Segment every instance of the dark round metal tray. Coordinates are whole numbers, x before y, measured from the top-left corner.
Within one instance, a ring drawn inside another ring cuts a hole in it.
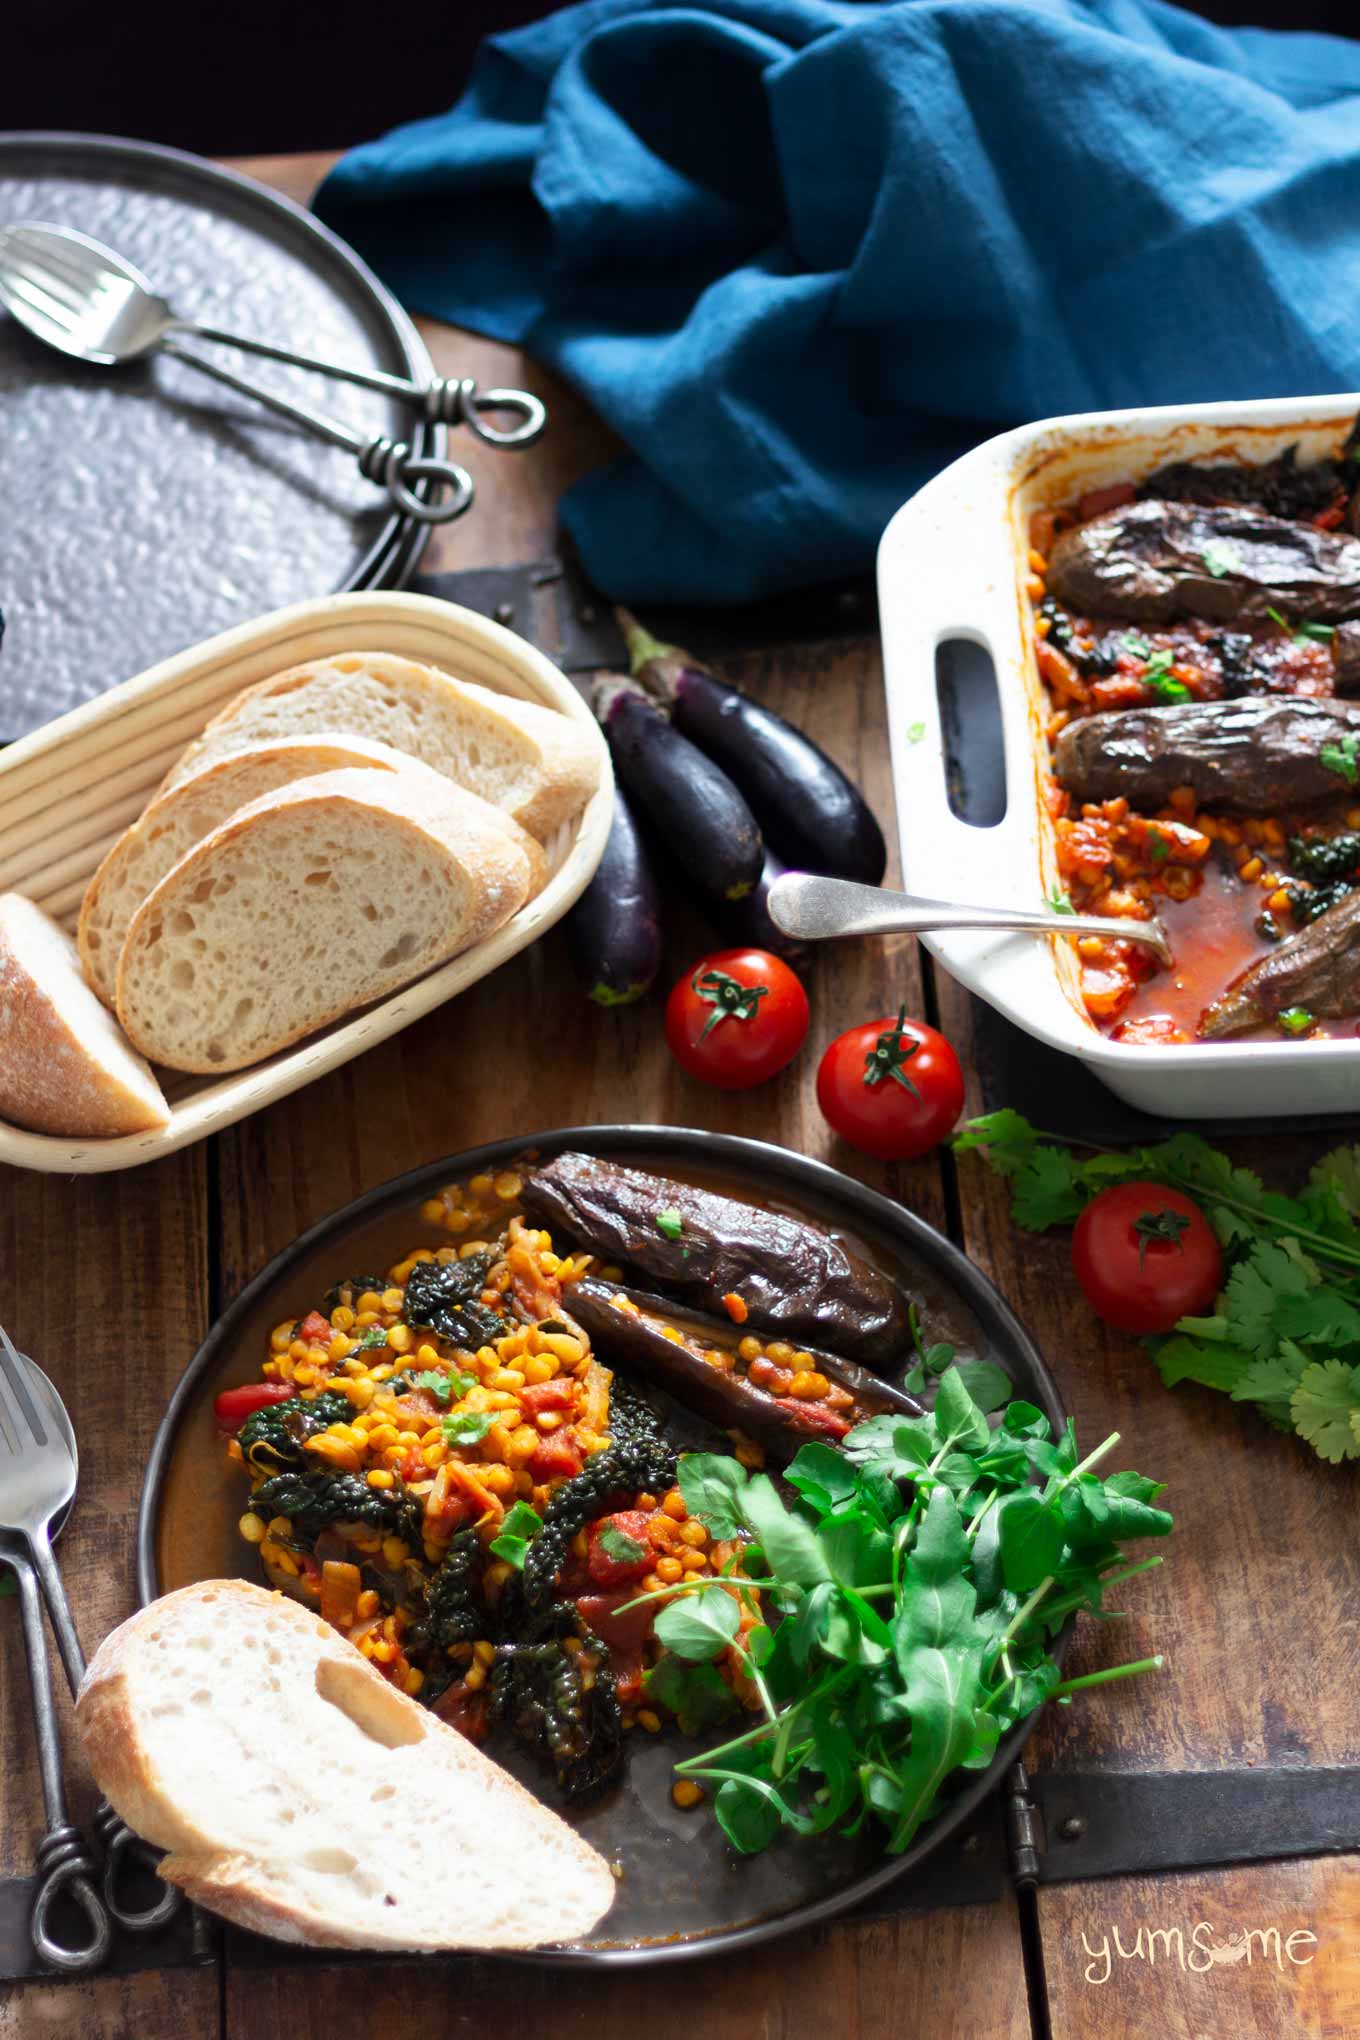
[[[602,1125],[498,1141],[430,1164],[367,1193],[305,1233],[253,1280],[214,1326],[177,1387],[153,1443],[141,1499],[137,1538],[138,1586],[144,1604],[164,1591],[212,1576],[260,1577],[235,1529],[244,1498],[239,1476],[225,1459],[210,1407],[221,1385],[255,1376],[273,1324],[312,1302],[345,1268],[393,1263],[414,1244],[447,1244],[447,1236],[420,1219],[420,1203],[443,1183],[515,1163],[529,1151],[545,1156],[570,1148],[608,1156],[810,1218],[837,1232],[922,1298],[928,1336],[1002,1365],[1020,1395],[1042,1407],[1057,1431],[1066,1421],[1056,1388],[1030,1336],[992,1284],[947,1240],[905,1209],[825,1165],[758,1141],[689,1130]],[[760,1857],[736,1858],[710,1814],[676,1810],[668,1792],[677,1744],[672,1735],[630,1737],[625,1779],[605,1800],[571,1817],[584,1836],[624,1869],[615,1906],[590,1941],[521,1958],[546,1963],[634,1965],[718,1952],[812,1926],[885,1891],[970,1819],[1019,1753],[1035,1724],[1033,1716],[1002,1738],[990,1767],[972,1777],[929,1828],[900,1856],[886,1859],[876,1837],[779,1842]]]
[[[429,528],[394,511],[385,494],[359,477],[353,459],[166,358],[113,370],[85,365],[43,345],[0,312],[0,499],[6,509],[0,597],[7,628],[0,656],[0,741],[12,739],[205,637],[292,602],[342,589],[401,586],[416,564]],[[428,381],[433,373],[427,350],[406,313],[351,250],[300,206],[241,175],[172,149],[102,136],[0,133],[0,225],[33,218],[77,228],[128,256],[180,313],[347,363]],[[352,426],[406,438],[418,454],[442,453],[446,434],[382,395],[198,341],[203,352]]]

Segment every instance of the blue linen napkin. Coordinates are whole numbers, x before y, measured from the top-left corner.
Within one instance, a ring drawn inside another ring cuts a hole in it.
[[[933,472],[987,434],[1041,415],[1134,404],[1360,388],[1360,46],[1328,36],[1220,29],[1157,0],[589,0],[484,45],[468,93],[449,114],[407,125],[345,157],[315,203],[411,307],[519,343],[579,385],[632,451],[569,490],[562,513],[594,581],[617,600],[740,601],[867,567],[886,519]]]

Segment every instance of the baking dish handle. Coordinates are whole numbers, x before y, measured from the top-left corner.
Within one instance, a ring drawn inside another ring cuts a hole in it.
[[[1011,539],[1005,438],[988,442],[945,470],[906,504],[889,524],[878,549],[878,577],[889,728],[905,889],[980,905],[1041,905],[1037,817],[1022,764],[1030,754],[1028,698],[1023,672],[1014,672],[1019,644],[1017,562]],[[949,761],[937,692],[936,653],[950,638],[968,640],[989,652],[996,678],[1008,796],[1003,818],[989,826],[963,821],[949,804]]]

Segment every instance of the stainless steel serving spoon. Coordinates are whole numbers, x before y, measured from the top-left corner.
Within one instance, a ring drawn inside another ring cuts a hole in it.
[[[119,1901],[116,1889],[130,1850],[145,1858],[146,1847],[102,1799],[93,1822],[105,1857],[101,1896],[92,1883],[96,1871],[80,1831],[67,1819],[60,1750],[39,1600],[45,1600],[52,1630],[73,1695],[84,1677],[85,1661],[50,1544],[67,1520],[78,1482],[78,1452],[70,1417],[52,1382],[34,1362],[18,1352],[0,1326],[0,1558],[16,1575],[28,1662],[48,1831],[38,1852],[39,1883],[30,1920],[30,1935],[36,1954],[53,1966],[70,1972],[95,1970],[107,1960],[112,1944],[111,1921],[132,1932],[154,1931],[169,1922],[183,1902],[183,1894],[167,1885],[150,1909],[129,1911]],[[64,1891],[81,1907],[89,1927],[88,1939],[76,1947],[56,1939],[51,1924],[52,1905]]]
[[[339,421],[251,381],[184,346],[178,336],[187,331],[423,402],[427,394],[411,384],[373,372],[345,370],[177,318],[143,275],[111,250],[69,229],[37,223],[0,228],[0,303],[38,339],[65,353],[98,366],[117,366],[159,350],[355,456],[362,476],[383,487],[401,512],[423,523],[446,523],[467,511],[475,493],[470,475],[458,463],[414,456],[407,442],[381,434],[363,435]],[[541,414],[543,407],[525,393],[497,391],[467,397],[464,384],[452,385],[460,418],[476,419],[479,401],[494,409],[523,398]],[[449,492],[426,502],[410,485],[425,480]],[[502,444],[513,442],[478,425],[474,429]],[[541,429],[542,415],[532,425],[532,437]]]
[[[1096,934],[1149,946],[1167,966],[1174,959],[1161,921],[975,906],[929,899],[833,878],[788,871],[777,878],[768,890],[768,912],[778,928],[797,940],[816,940],[856,935],[916,934],[943,929],[1028,932],[1062,937]]]

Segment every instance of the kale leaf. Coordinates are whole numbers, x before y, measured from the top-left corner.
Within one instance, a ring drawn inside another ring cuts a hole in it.
[[[372,1488],[362,1475],[336,1471],[286,1470],[261,1483],[251,1494],[250,1509],[267,1520],[278,1515],[290,1519],[296,1539],[309,1549],[323,1530],[335,1523],[360,1525],[403,1539],[415,1546],[419,1545],[421,1518],[420,1500],[407,1494],[400,1482],[387,1489]]]
[[[298,1397],[262,1407],[247,1418],[237,1433],[237,1440],[246,1463],[262,1471],[275,1471],[302,1464],[304,1441],[335,1423],[348,1421],[354,1408],[346,1394],[328,1390],[309,1398]]]
[[[445,1263],[417,1262],[412,1268],[405,1288],[404,1319],[413,1329],[430,1331],[462,1350],[473,1351],[505,1334],[507,1319],[481,1303],[480,1298],[493,1258],[487,1253]]]
[[[562,1640],[500,1646],[488,1682],[493,1714],[551,1770],[564,1797],[578,1804],[613,1783],[623,1763],[622,1715],[613,1678],[607,1667],[608,1653],[597,1637],[586,1635],[579,1654],[568,1653]],[[588,1686],[579,1661],[584,1654],[600,1660]]]

